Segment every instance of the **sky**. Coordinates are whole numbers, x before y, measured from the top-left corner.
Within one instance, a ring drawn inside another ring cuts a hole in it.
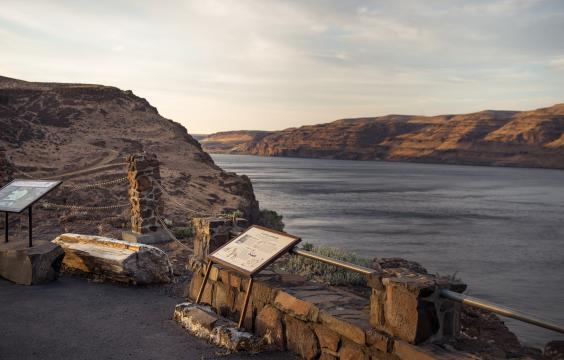
[[[345,118],[399,114],[432,115],[450,113],[464,113],[489,109],[527,110],[564,102],[564,0],[432,0],[356,1],[186,0],[145,1],[141,0],[0,0],[0,75],[31,81],[71,82],[104,84],[132,90],[158,108],[161,115],[183,124],[193,134],[240,129],[275,130]]]

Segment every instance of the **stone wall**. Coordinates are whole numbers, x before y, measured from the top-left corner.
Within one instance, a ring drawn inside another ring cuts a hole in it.
[[[453,290],[460,290],[461,286],[427,274],[418,273],[399,264],[398,267],[383,269],[368,280],[370,290],[364,295],[360,292],[309,282],[300,276],[286,273],[278,267],[272,265],[256,276],[251,292],[249,305],[244,322],[244,327],[262,337],[275,349],[293,351],[305,359],[458,359],[471,358],[466,355],[444,350],[431,342],[456,335],[459,328],[460,308],[453,302],[439,298],[439,289],[447,287]],[[231,270],[213,265],[200,302],[213,307],[218,314],[235,321],[239,318],[249,279]],[[222,245],[230,239],[232,222],[216,219],[194,219],[195,235],[195,255],[192,262],[194,273],[187,294],[193,300],[197,297],[204,275],[204,269],[201,265],[209,252]]]
[[[415,316],[420,321],[412,322],[412,297],[403,293],[390,295],[390,300],[398,302],[396,307],[386,302],[390,308],[386,314],[386,326],[371,327],[371,301],[367,298],[346,290],[308,282],[299,276],[281,273],[270,267],[257,276],[253,285],[248,308],[244,322],[244,328],[261,336],[275,349],[292,351],[306,359],[470,359],[467,355],[444,350],[428,341],[423,344],[415,345],[405,338],[418,341],[423,334],[427,334],[427,318]],[[204,289],[201,303],[212,306],[218,314],[236,322],[240,315],[248,279],[231,270],[214,265]],[[204,268],[194,273],[188,292],[190,299],[195,299],[203,281]],[[389,288],[391,292],[398,290],[397,286],[388,284],[385,289]],[[400,306],[405,307],[405,313],[401,312]],[[395,334],[387,333],[395,330]]]
[[[202,267],[207,260],[207,255],[211,253],[237,235],[249,226],[246,219],[238,218],[207,217],[205,218],[192,218],[191,221],[194,232],[194,252],[189,265],[192,269],[196,270]]]
[[[465,284],[432,275],[418,273],[406,268],[384,269],[379,276],[369,279],[368,284],[371,288],[370,305],[370,323],[374,328],[412,343],[417,344],[428,341],[433,341],[458,335],[460,331],[460,319],[461,305],[440,297],[440,290],[444,288],[452,291],[461,292],[467,288]]]
[[[130,186],[128,192],[129,199],[131,204],[131,226],[132,232],[139,234],[145,234],[157,231],[159,227],[157,221],[156,212],[163,214],[163,208],[162,191],[154,183],[154,181],[160,182],[161,178],[160,175],[159,162],[155,154],[149,153],[144,153],[140,154],[127,156],[128,168],[128,178]]]

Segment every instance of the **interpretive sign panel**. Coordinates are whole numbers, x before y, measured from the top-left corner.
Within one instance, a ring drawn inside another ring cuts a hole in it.
[[[243,233],[211,254],[210,260],[234,269],[244,274],[251,276],[270,264],[285,253],[289,249],[301,241],[301,238],[284,233],[254,225]]]
[[[14,180],[0,189],[0,211],[6,212],[19,213],[21,212],[59,185],[62,181],[30,180]]]

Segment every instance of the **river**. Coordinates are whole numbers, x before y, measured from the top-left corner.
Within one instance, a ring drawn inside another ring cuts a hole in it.
[[[360,161],[262,157],[218,154],[211,156],[222,169],[250,176],[261,207],[274,210],[283,215],[287,232],[300,236],[304,242],[341,247],[366,257],[401,257],[419,262],[431,272],[443,275],[455,274],[469,285],[469,295],[514,308],[553,322],[564,324],[564,171],[557,170]],[[563,335],[509,319],[505,322],[525,344],[541,347],[550,340],[564,340]]]

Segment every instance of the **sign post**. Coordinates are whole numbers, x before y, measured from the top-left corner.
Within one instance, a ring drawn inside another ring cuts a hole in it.
[[[246,314],[255,275],[286,253],[298,243],[302,240],[300,238],[286,233],[276,231],[256,225],[253,225],[244,232],[226,244],[209,255],[206,270],[202,284],[196,299],[196,303],[200,302],[207,281],[213,264],[216,263],[235,270],[240,273],[249,277],[249,281],[247,287],[245,296],[241,311],[238,327],[241,328]]]
[[[28,235],[28,246],[32,248],[32,205],[63,182],[61,181],[33,180],[18,180],[16,179],[0,189],[0,211],[5,212],[5,242],[9,241],[8,237],[9,233],[8,217],[8,213],[22,213],[27,207],[28,211],[28,224],[29,228]]]

